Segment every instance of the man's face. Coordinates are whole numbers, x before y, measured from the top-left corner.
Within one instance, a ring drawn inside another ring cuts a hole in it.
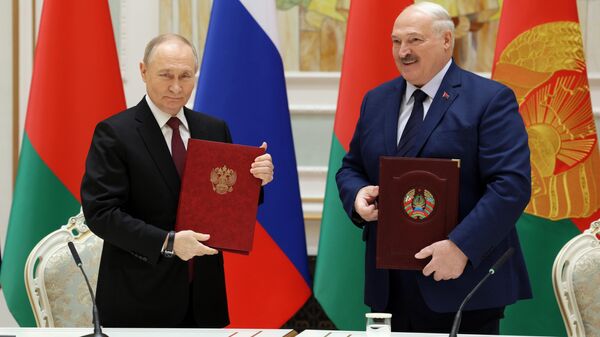
[[[194,88],[195,82],[196,63],[192,49],[188,46],[180,41],[173,40],[171,41],[166,41],[155,47],[149,58],[148,64],[140,63],[140,71],[143,79],[146,84],[146,89],[150,99],[162,111],[175,116],[179,111],[188,101]]]
[[[450,31],[439,33],[435,32],[432,27],[433,19],[428,15],[412,8],[408,8],[398,16],[395,22],[392,33],[393,49],[393,55],[397,68],[405,79],[410,83],[418,87],[422,86],[431,80],[445,65],[451,57],[451,35]]]

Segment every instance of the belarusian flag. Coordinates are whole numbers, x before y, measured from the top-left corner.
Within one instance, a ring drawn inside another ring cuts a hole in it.
[[[551,273],[552,264],[560,248],[571,238],[600,216],[600,171],[597,138],[591,104],[582,39],[575,0],[566,0],[549,3],[542,0],[521,1],[504,0],[496,46],[493,78],[513,88],[520,105],[520,111],[527,128],[531,152],[532,180],[532,196],[529,204],[517,225],[533,289],[534,298],[508,307],[501,328],[502,334],[561,336],[566,334],[552,288]]]
[[[343,156],[347,153],[358,117],[363,96],[370,89],[399,75],[392,56],[391,33],[395,19],[406,6],[414,2],[409,0],[384,0],[379,1],[352,1],[349,14],[340,87],[330,157],[314,283],[314,295],[337,328],[347,330],[364,330],[364,314],[368,309],[364,304],[364,258],[365,244],[361,239],[361,231],[349,219],[342,207],[335,180],[335,174],[340,167]]]
[[[41,238],[66,223],[69,217],[78,213],[80,205],[79,189],[84,170],[84,163],[95,126],[97,122],[125,108],[125,103],[108,4],[106,0],[45,0],[41,18],[24,133],[23,138],[0,279],[8,306],[20,326],[35,326],[35,322],[25,290],[23,277],[25,261],[31,250]]]

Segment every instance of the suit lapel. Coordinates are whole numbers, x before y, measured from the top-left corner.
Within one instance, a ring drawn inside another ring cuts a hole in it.
[[[184,106],[184,113],[187,120],[190,133],[190,138],[197,139],[205,140],[209,140],[206,135],[209,134],[205,123],[200,122],[200,114],[189,109]]]
[[[413,146],[411,150],[407,152],[406,157],[413,157],[417,156],[430,136],[433,131],[439,123],[446,112],[453,102],[459,95],[459,88],[461,84],[460,79],[460,70],[453,62],[449,68],[435,96],[429,109]]]
[[[146,150],[150,153],[154,163],[175,197],[178,198],[179,194],[181,181],[163,135],[151,111],[144,98],[137,106],[136,119],[140,123],[137,130],[146,146]]]
[[[195,117],[197,117],[193,112],[185,107],[184,108],[184,113],[187,120],[190,134],[190,138],[197,139],[203,139],[199,137],[202,133],[200,129],[201,125],[201,124],[197,123]]]
[[[387,155],[393,155],[396,153],[397,145],[397,138],[398,122],[400,110],[400,104],[406,88],[406,81],[402,78],[398,78],[395,82],[392,90],[389,92],[384,104],[383,110],[385,115],[384,132],[385,151]]]

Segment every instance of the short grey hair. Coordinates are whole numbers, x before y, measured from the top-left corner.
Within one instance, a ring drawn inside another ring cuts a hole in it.
[[[411,6],[416,10],[428,15],[433,19],[433,24],[432,28],[437,34],[441,34],[446,31],[451,31],[451,49],[455,48],[454,47],[455,31],[455,26],[453,21],[447,10],[439,4],[431,2],[424,1],[416,3]]]
[[[148,65],[153,52],[156,48],[158,46],[163,43],[174,40],[179,41],[183,43],[191,48],[194,56],[195,66],[195,70],[197,71],[199,67],[198,62],[198,55],[196,49],[192,43],[187,39],[179,34],[171,33],[166,33],[157,36],[150,40],[146,46],[144,54],[143,63]]]

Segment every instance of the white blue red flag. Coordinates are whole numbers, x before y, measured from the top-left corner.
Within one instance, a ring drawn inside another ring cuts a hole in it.
[[[225,268],[231,327],[280,327],[297,312],[312,293],[308,269],[305,234],[298,179],[282,60],[277,44],[276,10],[274,1],[214,0],[194,107],[197,110],[223,119],[228,123],[235,143],[258,146],[265,140],[275,165],[275,176],[273,181],[265,186],[264,203],[259,207],[253,249],[249,256],[225,254]]]

